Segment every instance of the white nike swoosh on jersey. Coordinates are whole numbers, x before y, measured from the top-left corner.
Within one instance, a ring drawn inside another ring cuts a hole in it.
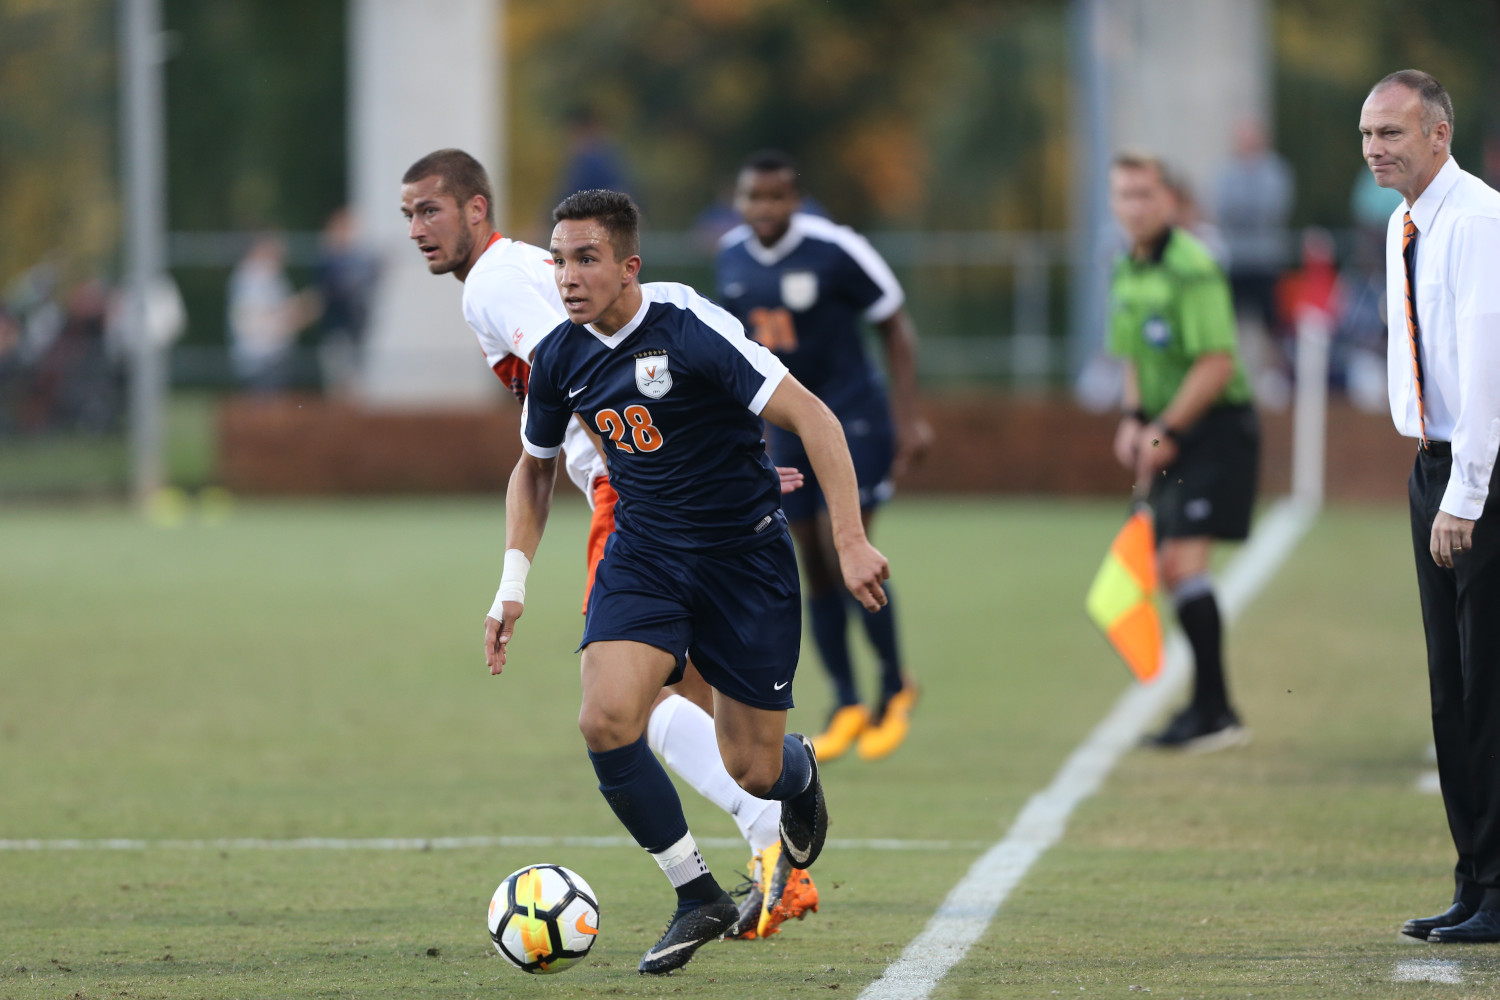
[[[587,388],[587,385],[586,385],[575,390],[572,390],[567,393],[567,398],[571,400]]]
[[[773,685],[773,690],[779,691],[786,687],[789,681],[784,681]]]

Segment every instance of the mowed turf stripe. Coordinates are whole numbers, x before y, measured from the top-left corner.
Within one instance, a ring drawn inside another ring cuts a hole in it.
[[[134,851],[157,850],[249,850],[253,851],[306,850],[354,851],[359,850],[414,851],[490,848],[553,847],[588,848],[639,848],[633,839],[626,837],[471,836],[467,837],[401,838],[335,838],[317,837],[278,839],[255,838],[184,839],[153,840],[125,838],[86,839],[0,839],[0,851]],[[989,847],[988,841],[942,840],[910,840],[883,838],[859,839],[828,838],[826,847],[847,850],[898,851],[972,851]],[[695,842],[710,848],[742,848],[746,844],[741,838],[699,837]]]
[[[989,925],[999,907],[1036,861],[1061,838],[1071,813],[1097,790],[1123,754],[1138,744],[1147,726],[1182,692],[1190,676],[1190,652],[1179,632],[1168,640],[1163,670],[1156,682],[1148,686],[1133,685],[1067,760],[1048,787],[1031,797],[1002,840],[992,846],[949,893],[925,928],[882,975],[859,994],[858,1000],[919,1000],[928,996],[945,974],[960,961]],[[1231,623],[1268,583],[1315,520],[1317,506],[1286,499],[1271,507],[1219,580],[1216,588],[1222,616]]]

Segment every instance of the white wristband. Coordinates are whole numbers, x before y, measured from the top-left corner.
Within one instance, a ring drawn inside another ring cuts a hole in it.
[[[509,549],[505,551],[502,579],[489,615],[494,620],[503,621],[503,602],[525,603],[525,582],[531,563],[521,550]]]

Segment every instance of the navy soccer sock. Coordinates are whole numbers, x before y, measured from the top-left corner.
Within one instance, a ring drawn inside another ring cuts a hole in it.
[[[881,667],[881,705],[903,688],[903,681],[894,608],[894,596],[887,582],[885,587],[888,598],[886,606],[874,613],[868,612],[860,605],[859,610],[866,633],[877,653]]]
[[[825,668],[833,682],[839,707],[858,704],[859,700],[855,687],[848,646],[845,598],[842,589],[837,587],[822,594],[808,597],[809,617],[814,640]]]
[[[796,736],[788,734],[783,737],[783,764],[780,776],[762,798],[775,801],[785,801],[794,800],[811,788],[812,766],[807,750]]]
[[[596,753],[590,749],[589,756],[599,780],[599,789],[612,809],[634,839],[657,861],[678,894],[680,908],[719,898],[722,891],[710,873],[690,834],[675,787],[643,737],[617,749]]]
[[[1220,614],[1210,578],[1204,574],[1182,582],[1172,591],[1177,616],[1194,655],[1195,671],[1193,705],[1204,715],[1217,716],[1230,710],[1222,660],[1222,627]]]

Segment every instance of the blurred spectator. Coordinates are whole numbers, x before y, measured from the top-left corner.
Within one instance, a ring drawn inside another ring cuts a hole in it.
[[[292,349],[297,333],[316,316],[316,295],[312,292],[296,293],[285,272],[286,247],[282,236],[266,234],[257,237],[231,275],[228,292],[228,325],[231,360],[236,377],[253,392],[274,392],[285,388],[290,378]]]
[[[186,308],[178,285],[170,273],[163,271],[148,289],[145,320],[150,342],[159,349],[168,349],[182,336],[187,326]],[[133,319],[129,314],[128,294],[122,291],[117,306],[112,309],[105,336],[106,349],[112,361],[127,365],[131,347],[130,338]]]
[[[1361,169],[1356,178],[1350,197],[1351,216],[1357,227],[1364,230],[1371,230],[1376,233],[1382,252],[1387,225],[1391,215],[1403,200],[1401,195],[1392,188],[1383,188],[1376,181],[1368,169]],[[1377,261],[1378,266],[1383,270],[1383,261]]]
[[[379,263],[376,257],[361,246],[355,218],[348,208],[340,208],[329,217],[321,234],[319,259],[316,268],[317,289],[321,308],[319,358],[325,390],[344,397],[350,393],[361,369],[363,340],[369,317],[370,303],[379,274]]]
[[[1174,224],[1192,234],[1200,240],[1221,268],[1225,266],[1228,252],[1221,230],[1205,216],[1191,184],[1180,174],[1173,170],[1165,179],[1169,190],[1175,202]]]
[[[1347,305],[1334,344],[1334,377],[1343,376],[1344,390],[1359,409],[1379,415],[1391,406],[1386,368],[1386,226],[1403,200],[1396,187],[1381,187],[1369,169],[1361,169],[1349,194],[1349,214],[1355,225],[1355,244],[1343,277]]]
[[[1333,236],[1325,229],[1313,227],[1304,231],[1301,242],[1301,266],[1283,275],[1276,288],[1279,318],[1283,328],[1294,330],[1306,318],[1312,317],[1326,322],[1331,332],[1335,328],[1343,312],[1344,289],[1336,266],[1336,250]]]
[[[20,327],[19,359],[22,364],[30,365],[41,356],[60,333],[65,323],[64,311],[58,303],[61,269],[55,253],[26,270],[7,287],[4,298],[5,306]]]
[[[1385,312],[1385,279],[1383,270],[1370,268],[1359,262],[1353,262],[1346,271],[1343,281],[1348,289],[1347,302],[1337,334],[1333,364],[1336,376],[1340,376],[1349,399],[1357,408],[1370,413],[1384,413],[1389,407],[1386,345],[1387,331]]]
[[[1386,348],[1385,243],[1390,216],[1404,201],[1396,189],[1379,186],[1369,169],[1360,169],[1350,195],[1350,214],[1355,225],[1354,243],[1342,280],[1347,291],[1345,308],[1335,342],[1332,362],[1336,378],[1340,376],[1349,399],[1358,408],[1372,414],[1389,410]]]
[[[13,402],[18,394],[22,370],[20,357],[21,351],[22,328],[20,323],[4,306],[0,304],[0,436],[15,430],[15,420],[13,412]]]
[[[1279,154],[1267,147],[1264,132],[1258,124],[1246,121],[1236,129],[1234,158],[1223,168],[1218,179],[1217,217],[1228,251],[1229,274],[1237,312],[1258,315],[1266,332],[1275,326],[1275,283],[1286,262],[1287,223],[1293,206],[1294,180],[1290,166]]]
[[[613,141],[602,119],[590,109],[581,108],[569,113],[568,120],[570,159],[564,174],[564,182],[556,201],[582,190],[605,189],[631,193],[631,187],[623,156]]]
[[[1234,156],[1219,174],[1217,208],[1219,223],[1227,249],[1229,278],[1241,329],[1241,355],[1254,383],[1257,401],[1269,409],[1284,409],[1290,401],[1290,384],[1279,361],[1282,353],[1272,339],[1277,333],[1276,282],[1286,262],[1287,223],[1293,206],[1294,180],[1290,166],[1279,154],[1268,148],[1263,130],[1257,123],[1245,121],[1236,128]]]
[[[120,414],[121,389],[119,368],[109,362],[105,348],[105,332],[110,295],[103,281],[91,280],[78,284],[70,293],[60,326],[36,355],[27,360],[31,361],[20,402],[18,421],[22,430],[34,432],[73,430],[98,433],[111,429]]]

